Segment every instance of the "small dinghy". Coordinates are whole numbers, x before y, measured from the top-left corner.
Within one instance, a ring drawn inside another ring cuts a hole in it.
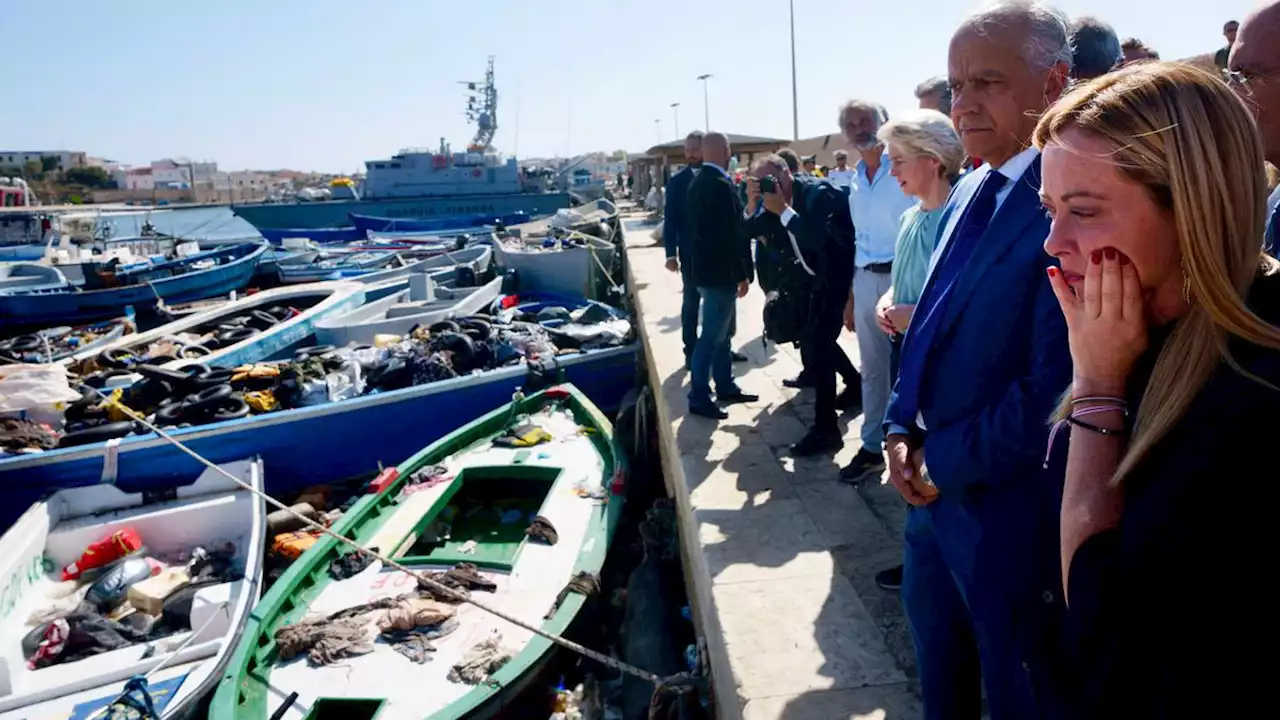
[[[54,290],[64,287],[68,284],[68,280],[59,269],[46,265],[30,262],[9,262],[0,264],[0,293],[16,290]]]
[[[594,590],[621,512],[624,475],[608,420],[577,389],[562,384],[500,408],[441,439],[375,480],[370,491],[334,526],[333,531],[419,572],[468,590],[472,598],[550,634],[563,634]],[[400,720],[487,717],[512,699],[552,656],[553,644],[532,632],[469,604],[417,591],[416,580],[325,536],[290,567],[259,604],[209,708],[210,720],[365,718]]]
[[[295,284],[331,280],[350,279],[379,270],[402,266],[404,261],[394,252],[385,250],[351,252],[343,251],[326,251],[321,253],[309,263],[280,263],[277,270],[280,282],[284,284]]]
[[[415,274],[429,274],[464,266],[470,269],[477,278],[486,276],[491,267],[493,255],[491,246],[485,244],[472,246],[450,251],[442,251],[438,254],[415,261],[401,267],[388,269],[359,276],[353,280],[366,285],[366,302],[373,302],[407,287],[409,277]]]
[[[319,343],[343,346],[351,343],[371,345],[378,334],[404,335],[417,326],[427,327],[443,321],[473,314],[489,306],[500,294],[503,281],[498,277],[477,286],[474,272],[465,266],[458,266],[452,269],[411,275],[408,280],[409,288],[346,313],[328,318],[316,324],[316,336]]]
[[[266,515],[261,497],[208,468],[193,481],[159,493],[131,494],[109,484],[62,490],[32,507],[0,539],[0,578],[5,578],[0,605],[0,628],[7,638],[0,659],[0,719],[96,717],[130,689],[133,699],[142,700],[144,689],[159,718],[187,717],[219,681],[259,597]],[[243,459],[219,467],[260,492],[263,486],[262,463]],[[139,688],[130,678],[146,676]]]

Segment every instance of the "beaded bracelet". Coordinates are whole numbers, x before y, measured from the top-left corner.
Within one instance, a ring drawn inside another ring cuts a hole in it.
[[[1123,399],[1111,397],[1084,397],[1071,400],[1073,410],[1070,414],[1054,424],[1051,430],[1042,467],[1048,469],[1054,442],[1060,430],[1067,424],[1074,425],[1097,433],[1104,436],[1122,435],[1127,434],[1127,430],[1106,428],[1083,421],[1081,417],[1119,410],[1127,421],[1129,416],[1127,405]],[[1107,404],[1075,409],[1075,405],[1085,402],[1103,402]]]

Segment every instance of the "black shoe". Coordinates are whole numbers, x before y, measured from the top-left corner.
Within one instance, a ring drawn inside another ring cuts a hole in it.
[[[862,405],[861,391],[860,386],[848,386],[836,396],[835,406],[838,410],[847,411],[847,410],[860,409]]]
[[[728,418],[728,413],[722,409],[714,405],[710,404],[705,405],[700,404],[696,405],[690,405],[689,410],[690,414],[717,420],[723,420]]]
[[[860,449],[848,465],[840,470],[840,479],[850,484],[858,484],[872,475],[878,476],[885,469],[885,462],[882,454]]]
[[[735,351],[730,351],[731,362],[739,363],[748,361],[750,359],[745,354]]]
[[[884,570],[876,574],[875,579],[876,584],[883,589],[889,591],[900,591],[902,586],[903,573],[904,567],[901,565]]]
[[[791,446],[790,452],[792,456],[801,457],[838,452],[843,446],[843,438],[837,430],[820,430],[815,428],[810,430],[801,440]]]
[[[806,373],[802,372],[794,378],[783,379],[783,385],[789,388],[798,389],[813,387],[814,383]]]
[[[717,399],[720,403],[725,405],[741,403],[749,403],[759,400],[759,395],[747,393],[740,390],[735,393],[723,396],[718,396]]]

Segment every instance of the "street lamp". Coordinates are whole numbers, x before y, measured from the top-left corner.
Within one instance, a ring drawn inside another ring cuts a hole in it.
[[[673,110],[673,116],[675,135],[675,137],[678,141],[680,137],[678,122],[678,108],[681,104],[678,102],[673,102],[670,106]]]
[[[795,34],[794,27],[794,0],[790,0],[789,4],[790,10],[790,24],[791,58],[792,86],[793,96],[793,139],[798,141],[798,106],[797,93],[796,70]]]
[[[714,76],[711,74],[702,74],[695,79],[702,81],[704,86],[704,131],[710,132],[709,118],[708,85],[707,80]]]

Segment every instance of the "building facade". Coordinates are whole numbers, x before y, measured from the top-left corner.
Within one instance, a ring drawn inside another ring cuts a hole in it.
[[[58,159],[54,169],[62,171],[77,167],[87,167],[87,153],[80,151],[54,150],[36,151],[0,150],[0,167],[14,167],[21,168],[30,162],[43,163],[43,158],[52,157]]]

